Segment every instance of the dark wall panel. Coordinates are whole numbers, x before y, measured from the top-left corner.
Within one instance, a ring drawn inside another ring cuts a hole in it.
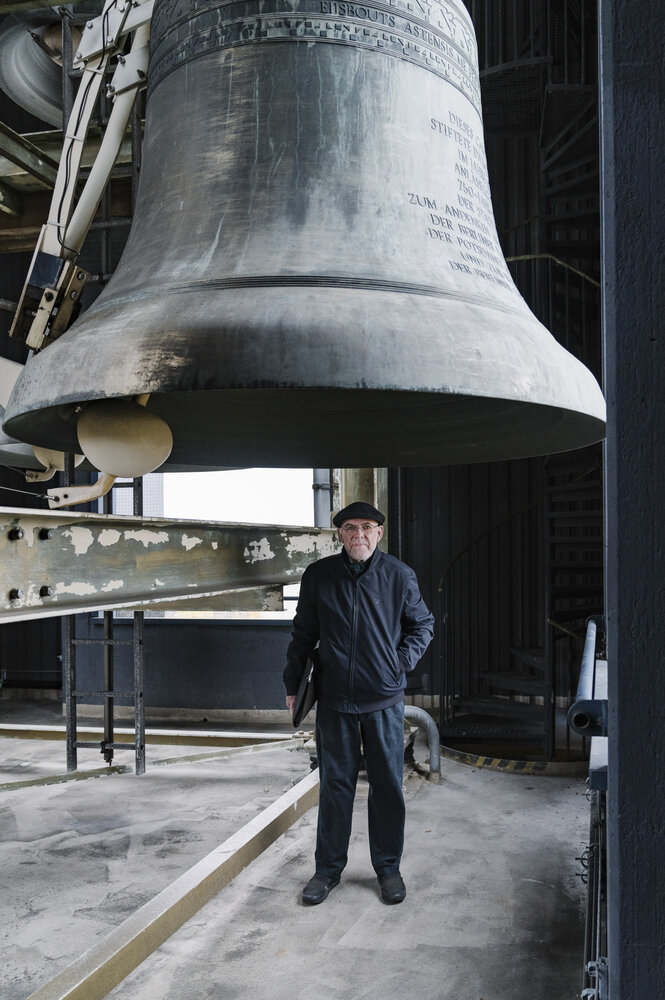
[[[145,625],[145,708],[261,710],[284,708],[284,691],[281,678],[291,631],[290,623],[195,623],[146,620]],[[77,651],[77,687],[81,690],[100,690],[103,686],[103,647],[78,646]],[[116,672],[114,688],[118,690],[133,690],[133,663],[131,646],[116,647]],[[102,638],[102,621],[96,618],[77,616],[77,637]],[[132,622],[127,620],[114,622],[114,637],[123,640],[132,639]],[[84,703],[100,703],[101,699],[86,698]]]

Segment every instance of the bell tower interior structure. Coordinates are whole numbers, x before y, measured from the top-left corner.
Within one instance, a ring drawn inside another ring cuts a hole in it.
[[[137,377],[125,394],[153,393],[154,413],[186,428],[174,458],[185,467],[196,447],[197,427],[217,420],[216,392],[234,396],[223,420],[229,443],[223,460],[203,442],[193,466],[329,465],[334,488],[336,466],[372,470],[389,505],[389,550],[414,567],[437,621],[435,640],[409,682],[406,699],[431,713],[443,745],[459,752],[544,762],[571,761],[590,747],[571,730],[567,713],[575,699],[588,619],[604,620],[609,681],[607,881],[601,888],[605,947],[588,961],[608,963],[585,986],[597,1000],[657,997],[663,974],[663,931],[658,906],[662,861],[656,845],[665,814],[662,785],[662,566],[663,344],[658,329],[662,306],[662,130],[658,125],[664,82],[655,40],[663,35],[665,15],[645,4],[568,0],[546,3],[469,1],[464,5],[477,37],[479,107],[501,274],[489,268],[472,217],[455,220],[456,308],[465,297],[465,266],[489,301],[510,282],[536,323],[601,385],[609,406],[607,440],[590,431],[582,447],[559,450],[554,432],[551,455],[520,441],[551,429],[547,418],[518,418],[512,445],[509,414],[499,444],[491,442],[486,428],[505,419],[492,402],[474,439],[460,434],[463,450],[445,452],[434,383],[448,377],[455,337],[425,374],[403,337],[405,327],[421,343],[431,328],[430,302],[445,295],[432,278],[432,254],[444,255],[452,228],[427,172],[409,146],[399,171],[423,171],[417,191],[403,185],[429,253],[386,255],[392,196],[378,155],[358,197],[339,198],[335,213],[322,193],[358,167],[358,136],[395,154],[398,128],[415,127],[418,91],[401,92],[390,58],[367,96],[354,102],[352,70],[336,80],[337,98],[364,120],[335,145],[324,122],[303,141],[302,156],[326,167],[303,188],[295,167],[274,152],[280,122],[228,136],[244,154],[235,165],[221,152],[206,148],[203,158],[215,160],[204,185],[195,178],[201,151],[188,132],[198,115],[209,121],[214,110],[197,91],[172,139],[165,138],[170,99],[164,98],[163,119],[146,126],[147,103],[174,85],[180,69],[164,34],[160,74],[138,95],[109,180],[76,260],[90,275],[80,297],[84,348],[72,363],[64,335],[38,354],[34,370],[56,355],[51,398],[29,381],[14,400],[1,443],[0,499],[5,507],[44,509],[43,490],[26,484],[25,463],[14,451],[35,411],[36,444],[71,451],[79,402],[117,394],[113,381],[120,366]],[[63,144],[63,110],[73,105],[77,78],[73,63],[80,25],[100,12],[94,0],[50,8],[16,0],[0,23],[3,66],[0,96],[0,355],[24,366],[28,351],[9,331],[48,208]],[[170,621],[145,617],[146,707],[154,719],[171,710],[270,713],[282,708],[278,662],[290,636],[287,621]],[[19,691],[62,698],[61,658],[71,637],[57,616],[0,624],[3,697]],[[382,386],[361,380],[368,407],[353,410],[353,368],[360,350],[373,374],[389,352],[387,383],[401,367],[406,388],[420,398],[424,460],[410,461],[409,405],[385,403]],[[257,308],[258,348],[235,355],[233,366],[212,361],[208,304],[191,306],[194,291],[208,281],[205,296],[224,297],[228,343],[241,341]],[[158,185],[169,156],[164,202],[171,207],[188,186],[200,205],[198,221],[179,225],[164,264],[163,203],[144,194]],[[236,263],[209,277],[221,230],[205,212],[214,178],[222,177]],[[427,117],[429,142],[469,142],[470,118],[454,108]],[[134,324],[136,311],[165,336],[132,359],[117,332]],[[176,313],[184,315],[173,342],[192,321],[201,355],[174,366],[168,324]],[[509,356],[512,379],[536,380],[529,341],[496,348],[497,365]],[[93,118],[81,172],[89,176],[113,103],[102,93]],[[295,296],[316,326],[287,343],[285,314]],[[78,613],[75,632],[82,641],[108,637],[103,614]],[[88,487],[98,475],[89,463],[68,464],[57,483]],[[8,52],[32,63],[28,97],[16,92]],[[21,23],[40,35],[35,60],[12,38]],[[240,73],[249,71],[249,22],[233,42]],[[115,677],[122,688],[134,669],[129,648],[117,651]],[[282,217],[268,216],[275,170],[277,186],[289,190]],[[401,125],[378,113],[379,96],[394,90]],[[107,319],[111,356],[97,355],[94,324]],[[41,59],[49,45],[43,24],[56,31],[63,65]],[[96,669],[92,645],[78,654],[79,678],[89,679]],[[455,190],[463,195],[473,165],[456,156]],[[348,227],[361,208],[374,219],[350,245]],[[195,390],[208,387],[212,404],[187,420]],[[268,136],[255,161],[260,184],[252,191],[247,150]],[[155,293],[136,307],[134,284],[155,277]],[[253,198],[262,223],[244,230],[238,220]],[[435,4],[409,6],[413,23],[429,24]],[[266,409],[259,412],[246,401],[255,384],[265,388]],[[283,43],[279,73],[302,71]],[[114,634],[129,643],[132,622],[115,616]],[[273,66],[257,75],[268,94],[278,70]],[[279,396],[295,386],[303,393],[284,410]],[[317,389],[308,379],[315,361],[327,375]],[[198,665],[192,681],[182,679],[182,657]],[[485,432],[489,445],[475,458],[464,459]],[[379,346],[370,335],[381,317],[387,340]],[[345,250],[341,265],[329,256],[334,238]],[[320,346],[333,319],[338,324],[333,345]],[[574,375],[566,369],[555,392],[568,391]],[[232,104],[236,77],[225,81],[224,100]],[[331,446],[321,454],[315,446],[329,427]],[[456,330],[473,327],[473,319],[459,313]],[[333,28],[344,16],[326,1]],[[177,263],[179,288],[164,288]],[[114,294],[114,276],[124,272],[127,284]],[[322,392],[338,399],[317,412]],[[292,108],[277,111],[293,128]],[[270,100],[264,95],[260,109],[270,119]],[[406,75],[421,71],[405,56]],[[599,419],[589,402],[585,419]],[[587,405],[592,382],[580,391]]]

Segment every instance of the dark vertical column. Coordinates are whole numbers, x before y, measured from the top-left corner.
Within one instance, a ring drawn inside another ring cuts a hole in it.
[[[115,706],[114,697],[115,673],[115,652],[113,644],[114,632],[113,611],[105,611],[103,618],[103,637],[104,641],[103,652],[103,684],[104,688],[103,703],[103,738],[101,751],[107,764],[112,764],[114,756],[114,734]]]
[[[144,697],[145,675],[144,618],[144,613],[136,611],[134,615],[133,630],[133,647],[135,719],[135,771],[138,776],[145,773],[146,765],[145,742],[145,708]],[[143,478],[134,478],[133,483],[133,516],[143,516]]]
[[[113,611],[105,611],[103,617],[103,685],[104,689],[103,702],[103,739],[101,747],[101,751],[107,764],[111,765],[114,758],[114,751],[113,747],[114,739],[115,707],[114,693],[115,683],[115,651],[113,643],[114,635],[114,616]],[[113,491],[103,496],[103,514],[113,514]]]
[[[62,643],[63,691],[65,702],[66,730],[66,763],[67,771],[75,771],[77,767],[77,702],[75,693],[76,687],[76,648],[74,643],[76,626],[75,616],[68,616],[62,619],[61,639]],[[60,9],[62,20],[62,65],[63,136],[65,135],[74,99],[72,76],[72,60],[71,5],[63,5]],[[61,479],[61,485],[66,486],[75,484],[74,455],[66,455],[64,469]]]
[[[609,679],[608,859],[609,877],[608,905],[610,1000],[644,1000],[662,996],[665,977],[665,919],[663,915],[665,800],[665,704],[663,674],[665,667],[665,336],[662,325],[665,312],[664,236],[665,216],[663,169],[665,150],[663,123],[665,7],[647,0],[604,0],[599,5],[602,133],[603,267],[605,369],[609,420],[606,453],[606,576]]]
[[[75,616],[67,616],[62,619],[62,659],[63,679],[66,719],[66,767],[68,772],[77,771],[77,702],[75,693],[76,687],[76,647],[74,643]]]

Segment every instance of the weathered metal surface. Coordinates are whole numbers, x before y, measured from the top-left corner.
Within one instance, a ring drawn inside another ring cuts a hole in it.
[[[186,611],[190,613],[194,611],[241,611],[245,612],[258,611],[265,611],[276,612],[284,610],[283,591],[280,586],[263,586],[265,587],[241,588],[203,597],[174,598],[160,603],[152,603],[147,606],[133,610],[141,610]]]
[[[0,151],[2,155],[48,187],[52,187],[55,182],[58,166],[57,162],[24,137],[16,133],[6,125],[0,122]]]
[[[280,585],[297,582],[308,563],[339,550],[334,531],[313,528],[254,525],[33,511],[0,508],[0,623],[100,609],[160,607],[174,599],[201,598],[239,589]]]
[[[9,402],[5,431],[14,437],[66,451],[75,450],[79,407],[101,399],[152,393],[148,407],[167,421],[174,435],[173,461],[190,464],[379,467],[486,461],[567,450],[598,440],[604,433],[604,402],[595,378],[533,317],[511,279],[496,234],[485,161],[476,47],[468,11],[456,0],[435,3],[351,4],[327,0],[241,0],[233,5],[198,1],[187,5],[157,2],[152,21],[146,128],[136,219],[123,257],[107,289],[63,337],[30,360]]]

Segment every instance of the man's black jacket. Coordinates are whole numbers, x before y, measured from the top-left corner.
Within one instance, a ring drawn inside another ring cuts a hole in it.
[[[406,683],[405,674],[413,669],[431,641],[434,619],[421,597],[415,573],[406,564],[376,549],[363,574],[356,577],[348,567],[343,552],[310,564],[303,575],[284,677],[287,694],[295,694],[308,657],[318,640],[320,644],[317,683],[318,699],[340,712],[365,713],[389,707],[401,701]]]

